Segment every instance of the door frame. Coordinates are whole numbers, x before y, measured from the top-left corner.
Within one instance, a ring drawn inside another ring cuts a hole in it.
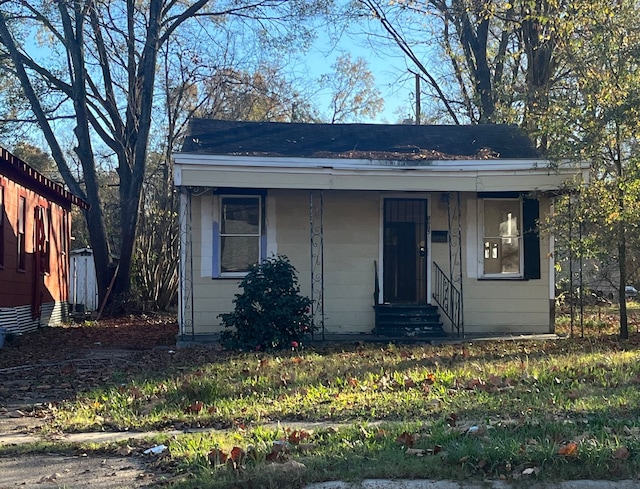
[[[426,304],[431,304],[432,298],[432,274],[431,217],[431,193],[427,193],[421,192],[417,193],[405,192],[397,192],[393,193],[381,193],[379,204],[379,240],[378,275],[379,291],[377,301],[378,304],[383,304],[384,297],[384,209],[385,199],[425,200],[426,200],[426,216],[427,220],[426,233],[426,251],[427,255],[426,272]]]

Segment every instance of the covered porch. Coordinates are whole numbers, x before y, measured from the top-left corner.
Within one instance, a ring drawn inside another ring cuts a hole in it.
[[[287,256],[298,271],[302,293],[313,299],[313,316],[317,338],[370,335],[382,338],[431,338],[496,333],[548,333],[552,330],[553,270],[553,239],[539,232],[539,225],[550,213],[552,200],[548,195],[570,179],[583,177],[584,167],[566,164],[552,168],[516,137],[497,149],[515,158],[477,157],[477,150],[513,132],[513,128],[446,128],[442,134],[467,135],[460,140],[474,148],[456,147],[468,155],[445,158],[446,154],[413,150],[402,152],[339,151],[334,153],[318,152],[318,146],[330,147],[347,134],[369,138],[360,144],[380,145],[380,139],[368,134],[379,130],[418,138],[443,131],[443,127],[416,127],[352,125],[329,128],[322,125],[234,123],[223,121],[200,121],[192,127],[191,141],[175,158],[175,180],[181,196],[181,291],[180,314],[181,335],[195,338],[218,333],[222,329],[217,315],[232,310],[232,301],[247,265],[276,254]],[[219,142],[207,130],[215,131],[230,124],[241,131],[229,142]],[[302,146],[313,136],[313,151]],[[270,140],[259,139],[268,132]]]

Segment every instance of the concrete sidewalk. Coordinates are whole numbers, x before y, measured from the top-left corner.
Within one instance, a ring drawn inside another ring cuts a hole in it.
[[[527,489],[639,489],[640,481],[625,480],[621,481],[597,481],[591,480],[569,481],[553,483],[541,483],[526,481],[511,484],[506,482],[489,480],[481,482],[459,482],[424,480],[365,480],[359,483],[347,483],[339,481],[309,484],[304,489],[511,489],[515,487],[523,487]]]
[[[6,458],[0,457],[0,479],[12,482],[11,487],[38,488],[60,487],[60,482],[71,489],[93,487],[106,489],[128,487],[135,488],[158,478],[157,474],[144,470],[142,459],[108,457],[84,458],[61,456],[54,462],[52,454]],[[603,480],[587,480],[556,482],[536,482],[533,478],[510,483],[498,480],[487,480],[480,482],[467,481],[463,482],[424,480],[371,480],[353,483],[334,481],[308,484],[305,489],[509,489],[517,487],[525,487],[529,489],[640,489],[640,480],[607,481]],[[98,432],[61,434],[42,436],[27,431],[0,432],[0,446],[17,445],[47,441],[71,443],[99,443],[114,442],[132,439],[146,439],[159,436],[171,437],[189,433],[199,433],[216,431],[212,429],[190,429],[182,430],[139,432]],[[287,422],[286,427],[294,429],[315,429],[342,426],[336,423],[295,423]],[[29,480],[25,479],[25,471],[23,463],[26,459],[30,460]],[[122,485],[124,475],[136,474],[136,480],[129,480],[128,484]],[[275,428],[282,426],[275,423],[268,426]],[[99,485],[95,477],[101,475]],[[51,472],[57,464],[57,471]],[[105,472],[104,477],[100,471]],[[0,483],[0,487],[6,487]]]

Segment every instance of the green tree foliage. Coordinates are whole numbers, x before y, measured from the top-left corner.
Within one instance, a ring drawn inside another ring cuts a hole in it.
[[[275,349],[301,345],[304,336],[311,332],[311,319],[309,314],[311,303],[310,299],[301,295],[295,268],[285,256],[278,256],[266,260],[254,266],[239,284],[243,292],[235,295],[235,308],[233,312],[220,315],[223,325],[233,331],[223,331],[223,341],[228,347],[255,350]]]
[[[12,150],[13,154],[27,163],[38,171],[55,180],[56,178],[51,174],[55,171],[56,167],[55,163],[49,154],[43,151],[38,147],[23,141],[15,145]]]
[[[33,115],[48,144],[53,158],[67,186],[91,204],[86,218],[95,260],[100,295],[104,296],[110,278],[108,270],[112,255],[98,175],[100,167],[115,167],[118,179],[119,221],[116,252],[119,256],[119,272],[114,288],[116,295],[126,295],[129,290],[131,269],[149,146],[155,142],[153,116],[157,109],[156,89],[162,50],[181,36],[193,62],[198,63],[197,53],[216,51],[215,46],[248,46],[257,41],[263,49],[275,46],[292,49],[309,41],[311,34],[303,20],[316,14],[326,6],[323,0],[315,2],[291,0],[232,0],[217,2],[206,0],[152,0],[145,2],[130,0],[78,0],[73,2],[40,0],[0,2],[0,54],[11,63],[2,65],[18,81]],[[75,160],[81,165],[80,176],[71,170]],[[73,156],[64,151],[67,144],[73,146]],[[40,50],[34,49],[34,36]],[[192,28],[184,38],[186,27]]]
[[[155,152],[150,154],[145,178],[139,224],[132,270],[132,289],[130,294],[122,299],[123,304],[128,302],[134,308],[167,310],[176,304],[178,291],[179,279],[178,269],[179,241],[177,207],[177,198],[172,186],[170,161],[164,154]]]
[[[628,281],[628,273],[635,270],[633,250],[640,244],[638,224],[640,220],[640,148],[636,130],[640,122],[640,14],[637,1],[621,0],[611,4],[605,5],[584,1],[571,2],[572,16],[562,27],[562,45],[572,76],[566,79],[562,89],[565,102],[550,108],[547,116],[549,137],[554,143],[551,148],[558,157],[567,157],[591,162],[591,184],[581,190],[579,199],[575,199],[574,216],[585,225],[588,234],[577,253],[582,256],[593,257],[603,263],[614,261],[618,264],[617,290],[620,307],[620,337],[626,339],[629,333],[624,288]]]
[[[329,91],[331,95],[329,111],[330,115],[326,122],[339,123],[353,121],[358,121],[366,117],[374,117],[384,108],[384,101],[375,85],[375,80],[367,65],[366,61],[362,58],[357,58],[354,62],[349,54],[342,54],[332,66],[333,72],[323,75],[318,79],[318,84]]]

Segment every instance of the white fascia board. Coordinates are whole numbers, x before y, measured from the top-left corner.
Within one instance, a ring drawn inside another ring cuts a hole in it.
[[[565,182],[573,177],[575,173],[565,175],[546,171],[523,170],[519,171],[468,171],[462,172],[432,171],[418,171],[414,169],[391,169],[379,170],[275,168],[216,166],[209,167],[190,165],[182,168],[183,177],[181,185],[208,187],[231,187],[299,189],[356,190],[452,191],[500,191],[505,190],[538,191],[556,190],[562,187]]]
[[[204,165],[238,167],[295,168],[314,169],[355,169],[378,170],[403,169],[420,170],[424,171],[436,168],[446,171],[520,170],[544,170],[563,173],[567,171],[574,172],[588,168],[588,163],[576,163],[565,161],[559,163],[556,167],[552,167],[550,161],[545,159],[530,159],[432,160],[421,160],[421,164],[412,164],[412,160],[380,160],[358,159],[318,158],[260,156],[244,156],[180,153],[174,153],[174,160],[177,165]]]
[[[571,176],[580,176],[584,183],[588,178],[588,164],[564,162],[551,167],[548,160],[436,160],[419,166],[396,162],[365,160],[340,160],[324,158],[291,158],[256,156],[226,156],[178,153],[174,155],[175,163],[174,179],[176,185],[231,186],[248,186],[263,188],[309,188],[379,190],[393,187],[443,190],[442,183],[450,190],[479,191],[492,189],[513,188],[513,177],[518,177],[517,186],[522,190],[556,190]],[[404,179],[402,183],[398,182],[398,178]],[[450,180],[455,177],[455,184]]]

